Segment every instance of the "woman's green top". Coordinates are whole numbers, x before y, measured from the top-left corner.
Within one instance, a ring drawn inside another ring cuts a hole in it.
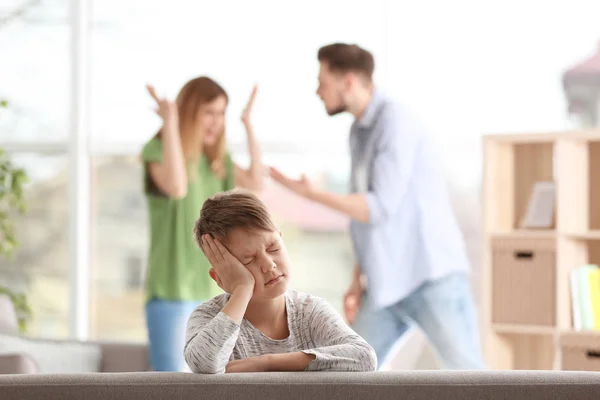
[[[168,300],[190,300],[205,301],[223,292],[209,276],[210,264],[193,238],[193,227],[199,216],[203,202],[216,193],[234,188],[234,169],[232,159],[228,153],[225,158],[226,175],[223,179],[216,176],[211,169],[207,156],[202,156],[197,163],[197,175],[191,174],[186,197],[179,199],[173,199],[161,192],[149,176],[148,167],[149,162],[161,162],[163,155],[162,141],[156,136],[144,146],[142,154],[144,165],[144,188],[147,201],[149,217],[150,244],[145,286],[146,292],[146,301],[156,298]]]

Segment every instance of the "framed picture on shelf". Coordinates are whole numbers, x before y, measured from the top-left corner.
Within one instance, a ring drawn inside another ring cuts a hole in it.
[[[554,225],[554,221],[556,197],[556,186],[554,182],[537,182],[533,187],[526,212],[521,222],[521,228],[538,229],[551,229]]]

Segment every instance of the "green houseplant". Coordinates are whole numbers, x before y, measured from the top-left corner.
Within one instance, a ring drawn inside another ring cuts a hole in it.
[[[0,147],[0,256],[11,259],[18,244],[13,219],[16,214],[24,214],[26,206],[24,196],[24,186],[27,181],[27,174],[23,169],[15,166],[8,154]],[[19,328],[23,334],[27,328],[27,323],[31,317],[32,313],[25,294],[14,291],[9,287],[0,284],[0,295],[5,294],[10,298],[14,305],[18,320]],[[6,108],[9,103],[5,100],[0,100],[0,109]]]

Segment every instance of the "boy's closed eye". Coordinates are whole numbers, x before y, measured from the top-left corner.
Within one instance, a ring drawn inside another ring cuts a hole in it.
[[[250,265],[254,260],[256,258],[252,257],[247,257],[243,258],[242,264],[246,266]],[[276,247],[269,248],[268,247],[267,252],[272,253],[277,253],[280,249],[279,247],[275,246]]]

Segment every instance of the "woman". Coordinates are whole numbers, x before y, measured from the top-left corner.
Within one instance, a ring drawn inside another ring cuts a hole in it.
[[[150,347],[150,359],[153,369],[159,371],[181,371],[185,366],[183,355],[186,322],[189,315],[198,304],[222,292],[210,278],[208,272],[210,265],[193,240],[193,226],[198,217],[200,208],[205,200],[220,191],[228,190],[237,186],[256,191],[262,188],[265,175],[258,148],[251,125],[250,116],[256,93],[256,86],[241,117],[247,133],[251,164],[247,170],[235,165],[226,149],[225,132],[225,113],[228,102],[228,96],[222,87],[208,77],[200,77],[187,82],[180,91],[175,102],[159,97],[151,85],[147,89],[158,105],[157,112],[163,121],[162,129],[144,147],[142,154],[144,165],[145,192],[147,199],[150,222],[150,245],[146,284],[146,316]]]

